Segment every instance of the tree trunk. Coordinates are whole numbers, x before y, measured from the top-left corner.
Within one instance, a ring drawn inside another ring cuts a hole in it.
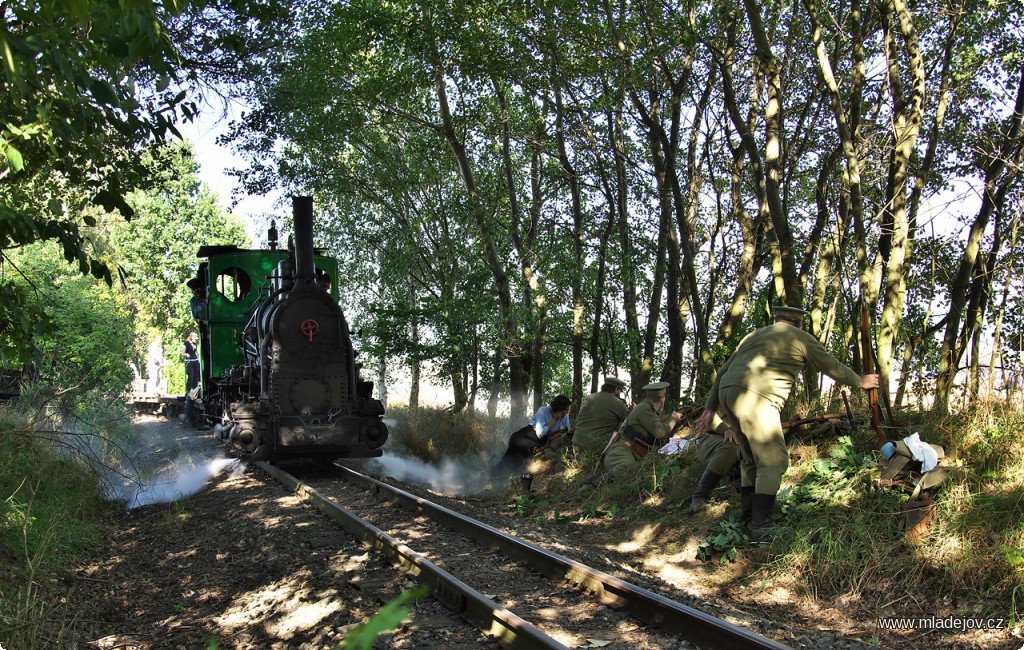
[[[926,88],[924,64],[918,44],[912,15],[904,0],[889,0],[890,10],[896,13],[913,80],[910,102],[903,102],[898,75],[894,73],[896,48],[892,47],[886,49],[890,62],[890,90],[894,97],[895,113],[895,142],[892,152],[890,174],[891,195],[887,196],[887,213],[891,226],[891,243],[888,259],[885,296],[878,337],[877,364],[881,378],[880,391],[888,398],[897,335],[906,297],[906,278],[911,249],[907,208],[908,192],[908,167],[920,129]]]
[[[511,414],[513,419],[521,419],[526,407],[520,349],[517,343],[519,339],[519,327],[513,307],[511,286],[493,237],[494,230],[486,221],[484,208],[479,197],[472,165],[464,144],[457,135],[449,105],[440,54],[437,50],[436,42],[431,40],[432,72],[436,97],[442,123],[441,130],[445,140],[454,156],[469,198],[468,209],[484,250],[484,259],[493,276],[499,307],[504,342],[507,347],[510,370]],[[430,10],[426,9],[428,29],[432,30]]]
[[[569,184],[573,225],[572,235],[574,264],[570,279],[573,308],[572,339],[572,384],[570,397],[573,403],[575,412],[583,398],[582,392],[584,317],[585,308],[583,303],[582,276],[584,261],[584,241],[582,203],[578,176],[575,168],[569,158],[565,137],[565,117],[561,87],[555,74],[555,88],[556,137],[560,167]]]
[[[1004,196],[1015,174],[1012,168],[1004,177],[1003,173],[1009,160],[1019,160],[1021,153],[1021,124],[1024,113],[1024,70],[1022,68],[1014,111],[1008,121],[1007,128],[996,153],[986,165],[984,187],[981,207],[970,229],[964,253],[949,291],[950,303],[945,332],[940,350],[940,363],[936,384],[934,409],[940,413],[948,410],[949,398],[963,351],[963,346],[958,344],[959,332],[970,286],[980,252],[981,242],[989,220],[997,205],[1000,196]]]
[[[592,361],[589,393],[595,393],[602,382],[601,375],[608,372],[608,360],[601,345],[601,336],[606,302],[605,297],[608,272],[608,250],[618,219],[616,193],[596,136],[591,127],[591,121],[581,111],[577,110],[580,126],[586,134],[592,155],[599,186],[605,200],[608,217],[597,245],[596,271],[591,328],[587,346]],[[615,119],[613,110],[611,105],[604,110],[610,138]],[[574,102],[578,107],[581,103],[574,98]]]
[[[420,380],[421,374],[421,362],[418,355],[415,354],[410,357],[410,390],[409,403],[410,409],[414,411],[419,408]],[[414,315],[412,319],[410,339],[414,348],[418,346],[420,341],[419,324],[419,318],[415,314],[416,301],[415,296],[415,292],[412,292],[412,298],[414,310]]]
[[[487,405],[487,413],[490,418],[496,418],[497,410],[502,383],[502,368],[505,357],[502,350],[495,350],[491,375],[489,395]]]
[[[1011,263],[1005,274],[1006,278],[1004,282],[999,306],[995,319],[992,349],[989,366],[989,394],[994,395],[995,388],[996,358],[1000,359],[999,368],[1005,384],[1005,372],[1002,368],[1002,337],[1003,323],[1009,292],[1012,282],[1020,276],[1014,272],[1016,264]],[[1020,213],[1018,212],[1014,218],[1011,228],[1009,251],[1012,256],[1016,248],[1019,234]]]
[[[759,182],[763,182],[767,206],[779,252],[781,267],[776,273],[776,293],[785,305],[802,307],[803,293],[798,276],[792,235],[781,198],[780,185],[782,177],[782,166],[781,162],[783,126],[784,121],[782,84],[780,67],[773,53],[764,25],[757,0],[743,0],[760,67],[767,80],[768,100],[764,115],[766,130],[765,155],[764,159],[766,173]]]
[[[377,390],[378,398],[386,408],[389,397],[387,387],[387,361],[385,357],[381,357],[377,381]]]

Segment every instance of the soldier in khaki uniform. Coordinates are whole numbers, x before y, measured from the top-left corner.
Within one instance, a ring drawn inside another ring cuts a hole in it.
[[[607,377],[600,390],[585,399],[576,418],[573,441],[588,457],[595,458],[601,453],[610,438],[618,429],[627,416],[630,410],[621,397],[622,390],[626,387],[626,382],[614,377]]]
[[[665,404],[668,382],[654,382],[643,387],[647,397],[630,412],[619,431],[617,440],[608,446],[602,457],[603,469],[600,469],[591,482],[598,484],[622,475],[636,465],[658,441],[668,438],[682,415],[678,410],[663,416],[662,411]]]
[[[756,542],[771,535],[775,500],[783,475],[788,467],[788,454],[781,425],[781,412],[799,372],[808,363],[841,384],[868,389],[878,387],[878,374],[859,375],[833,358],[816,338],[802,330],[805,310],[789,307],[774,307],[775,322],[747,335],[719,371],[698,424],[698,431],[708,431],[717,411],[738,435],[741,454],[741,492],[743,499],[743,517],[750,515],[751,537]]]
[[[691,514],[705,510],[710,492],[719,485],[723,477],[733,474],[733,480],[735,480],[734,468],[740,460],[740,450],[737,437],[732,429],[718,415],[714,414],[710,431],[696,436],[690,444],[695,446],[697,459],[706,468],[698,481],[696,489],[691,499],[689,510]]]

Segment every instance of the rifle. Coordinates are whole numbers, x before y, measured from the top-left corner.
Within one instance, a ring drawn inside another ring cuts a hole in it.
[[[861,333],[862,355],[864,374],[872,374],[876,373],[874,353],[871,343],[870,318],[866,301],[861,299]],[[888,442],[882,429],[881,407],[878,402],[878,389],[867,389],[871,418],[872,427],[875,432],[880,448]]]
[[[673,428],[670,435],[674,434],[678,431],[688,422],[690,422],[700,416],[704,409],[704,404],[692,404],[688,405],[681,405],[671,410],[666,408],[660,419],[664,422],[669,418],[672,412],[676,411],[680,412],[680,417]]]
[[[784,422],[781,425],[783,430],[800,426],[806,424],[828,421],[834,419],[848,419],[852,426],[852,418],[849,418],[841,414],[823,414],[825,415],[813,416],[792,421]]]

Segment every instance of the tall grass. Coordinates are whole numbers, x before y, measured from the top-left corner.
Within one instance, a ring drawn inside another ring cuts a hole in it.
[[[397,407],[388,409],[390,424],[389,449],[427,463],[438,463],[444,460],[464,460],[492,457],[503,450],[510,434],[508,419],[491,418],[478,413],[455,413],[450,410],[422,407],[415,409]]]
[[[95,476],[70,456],[59,453],[52,442],[33,429],[28,419],[0,408],[0,642],[11,648],[39,648],[63,645],[74,635],[74,616],[66,607],[58,605],[65,594],[48,593],[43,579],[57,569],[88,553],[102,538],[98,522],[108,508]]]
[[[793,581],[810,596],[872,598],[890,602],[905,594],[936,594],[972,601],[992,615],[1021,619],[1020,605],[1013,605],[1024,592],[1024,511],[1024,413],[1003,406],[947,417],[922,416],[913,427],[897,434],[900,438],[918,431],[923,440],[944,446],[947,456],[941,464],[953,470],[936,494],[937,516],[927,535],[916,543],[905,537],[901,524],[911,487],[879,486],[874,468],[878,455],[867,431],[848,444],[824,442],[800,447],[800,462],[791,467],[786,479],[794,486],[782,501],[789,511],[771,549],[771,560],[761,568],[766,576]]]

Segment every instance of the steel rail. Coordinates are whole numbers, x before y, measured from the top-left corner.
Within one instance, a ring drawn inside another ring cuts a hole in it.
[[[313,488],[279,468],[264,462],[258,462],[258,466],[271,476],[304,497],[309,503],[381,554],[420,583],[428,585],[435,598],[504,645],[518,649],[569,650],[566,646],[542,632],[531,624],[445,571],[415,551],[318,492]]]
[[[645,589],[506,533],[500,530],[346,467],[337,465],[344,478],[371,491],[385,493],[406,507],[422,513],[485,546],[497,548],[510,557],[524,562],[550,579],[565,579],[591,591],[604,603],[628,611],[631,616],[659,628],[678,634],[687,640],[710,648],[787,650],[787,646]]]

